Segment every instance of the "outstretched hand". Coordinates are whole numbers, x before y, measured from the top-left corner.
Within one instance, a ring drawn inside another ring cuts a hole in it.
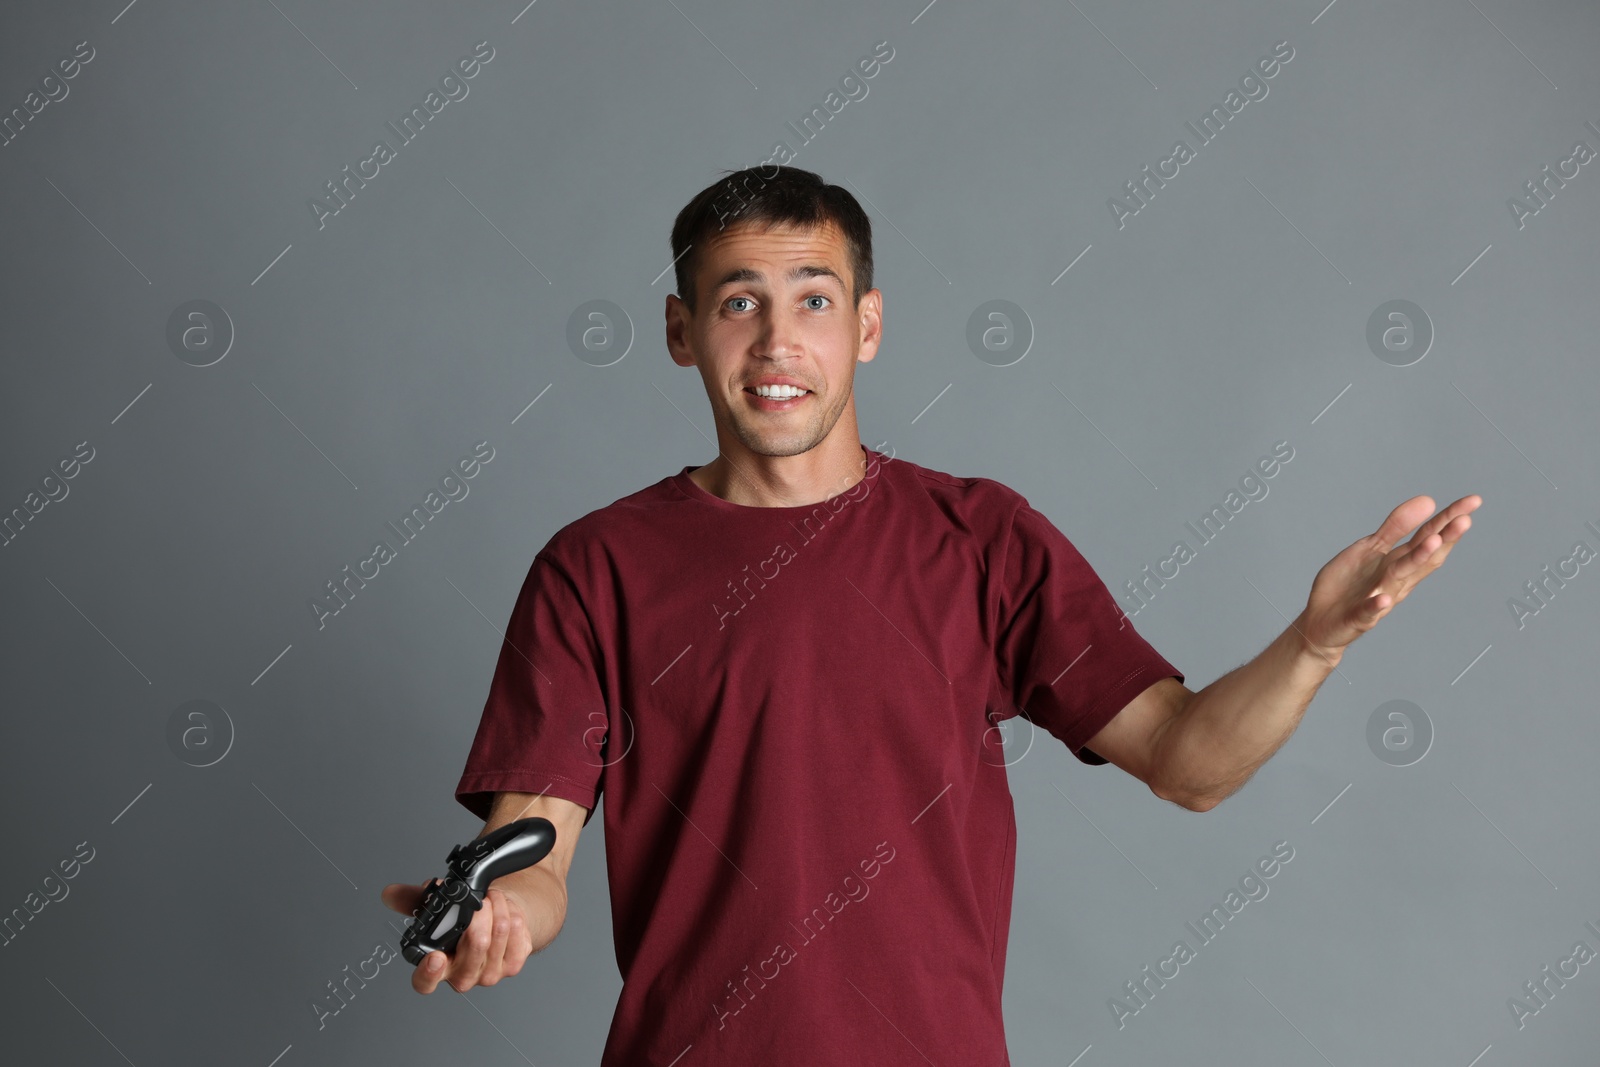
[[[1315,578],[1306,608],[1295,625],[1313,648],[1334,661],[1342,657],[1343,649],[1378,623],[1397,604],[1403,601],[1417,583],[1437,569],[1471,525],[1470,515],[1483,501],[1477,494],[1461,498],[1422,523],[1436,505],[1430,496],[1416,496],[1398,505],[1374,533],[1357,540],[1324,565]],[[1391,548],[1395,541],[1420,522],[1414,534],[1404,544]]]
[[[475,985],[494,986],[504,977],[517,975],[532,951],[526,912],[521,898],[492,885],[452,953],[432,951],[413,969],[412,986],[418,993],[431,994],[442,980],[462,994]],[[428,883],[417,885],[394,883],[385,887],[381,895],[383,902],[395,911],[417,916]]]

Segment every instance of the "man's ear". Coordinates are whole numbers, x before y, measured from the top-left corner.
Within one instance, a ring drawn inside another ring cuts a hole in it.
[[[857,320],[859,325],[859,344],[857,362],[869,362],[875,357],[882,338],[882,294],[880,289],[874,288],[865,293],[858,304]]]
[[[668,294],[666,298],[665,313],[665,333],[670,356],[675,364],[684,367],[694,366],[695,362],[688,341],[688,332],[692,317],[686,304],[675,294]]]

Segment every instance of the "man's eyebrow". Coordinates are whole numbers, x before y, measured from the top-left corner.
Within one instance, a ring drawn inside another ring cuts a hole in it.
[[[810,264],[802,264],[791,268],[784,277],[790,281],[798,281],[808,278],[824,277],[831,278],[837,283],[840,289],[844,290],[844,282],[838,273],[826,265]],[[750,267],[739,267],[731,270],[717,280],[712,289],[713,293],[731,284],[751,282],[758,283],[766,281],[765,274]]]

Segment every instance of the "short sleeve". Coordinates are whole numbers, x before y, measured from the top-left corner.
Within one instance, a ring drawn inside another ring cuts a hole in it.
[[[1005,542],[997,625],[997,669],[1002,688],[1023,715],[1065,743],[1080,761],[1097,766],[1109,761],[1082,746],[1138,694],[1160,678],[1171,676],[1182,682],[1184,676],[1137,632],[1108,589],[1076,548],[1044,515],[1024,502],[1016,511]]]
[[[535,557],[519,593],[501,645],[487,700],[454,797],[473,814],[487,820],[496,791],[515,791],[556,796],[586,807],[585,826],[603,790],[604,744],[609,719],[602,680],[602,660],[591,619],[568,572],[542,552]]]

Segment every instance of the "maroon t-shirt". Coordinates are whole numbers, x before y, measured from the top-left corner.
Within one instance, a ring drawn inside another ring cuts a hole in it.
[[[535,557],[513,610],[480,723],[455,798],[483,819],[497,790],[550,794],[593,809],[604,792],[605,845],[616,958],[623,981],[601,1067],[851,1063],[996,1067],[1008,1063],[1001,1002],[1017,840],[998,722],[1022,712],[1089,764],[1107,762],[1082,746],[1130,700],[1160,678],[1184,676],[1141,637],[1072,543],[1017,492],[989,478],[951,476],[865,447],[866,477],[826,502],[800,507],[744,507],[705,492],[683,470],[564,526]]]

